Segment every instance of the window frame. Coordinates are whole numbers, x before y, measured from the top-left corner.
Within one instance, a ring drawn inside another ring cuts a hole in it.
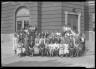
[[[15,26],[16,24],[15,28],[15,32],[18,31],[17,28],[17,22],[18,20],[22,21],[22,28],[24,28],[24,22],[25,20],[29,20],[29,25],[30,23],[30,12],[28,8],[24,6],[22,6],[18,8],[17,9],[15,13],[15,20],[16,18],[15,22],[16,20],[15,24],[16,22]],[[20,12],[22,9],[24,9],[28,10],[29,14],[25,16],[21,16],[23,15],[19,16],[17,15],[19,11]]]
[[[78,13],[74,12],[65,11],[65,25],[69,24],[68,23],[68,14],[78,15],[78,33],[80,33],[80,29],[82,28],[80,28],[81,18],[81,13],[79,11]]]

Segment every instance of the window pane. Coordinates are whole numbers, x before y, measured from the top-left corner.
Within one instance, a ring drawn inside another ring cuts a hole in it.
[[[22,21],[17,21],[17,30],[20,30],[22,27]]]
[[[24,29],[28,27],[29,25],[29,20],[24,20]]]

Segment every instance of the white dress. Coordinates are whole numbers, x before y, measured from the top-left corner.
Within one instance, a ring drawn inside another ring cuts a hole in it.
[[[64,44],[64,54],[67,54],[68,53],[69,55],[68,44]]]
[[[17,48],[17,55],[21,53],[21,48]]]
[[[60,46],[59,49],[59,55],[63,55],[64,53],[63,54],[64,49],[63,44],[58,45]]]
[[[27,50],[23,47],[22,50],[23,53]]]
[[[13,37],[13,50],[16,50],[17,48],[18,42],[16,41],[18,41],[16,37]]]

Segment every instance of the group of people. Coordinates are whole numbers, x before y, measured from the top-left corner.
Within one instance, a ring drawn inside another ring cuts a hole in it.
[[[28,27],[27,29],[23,29],[18,32],[17,31],[14,35],[13,42],[13,50],[15,51],[15,55],[16,54],[21,57],[21,56],[25,55],[32,56],[38,55],[45,56],[49,56],[53,57],[51,56],[69,57],[78,57],[83,55],[85,51],[85,38],[84,34],[79,33],[75,33],[70,27],[66,26],[63,27],[63,31],[62,33],[58,31],[55,33],[51,32],[53,33],[45,32],[47,33],[41,32],[43,33],[37,33],[37,27],[32,28],[32,26]]]

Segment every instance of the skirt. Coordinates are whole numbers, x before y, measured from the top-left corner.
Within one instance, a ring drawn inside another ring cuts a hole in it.
[[[34,54],[39,54],[39,48],[35,47],[34,50]]]
[[[21,54],[21,48],[17,48],[16,52],[17,50],[17,55],[20,54]]]
[[[24,48],[22,48],[22,52],[25,53],[26,49]]]
[[[65,51],[64,49],[64,54],[68,54],[67,53],[69,54],[69,50],[67,48]]]
[[[59,55],[63,55],[64,53],[63,52],[64,50],[63,49],[59,49]]]

